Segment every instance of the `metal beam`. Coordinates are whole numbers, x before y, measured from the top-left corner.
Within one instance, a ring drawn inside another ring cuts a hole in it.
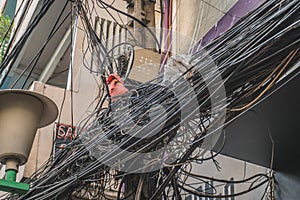
[[[53,73],[56,68],[57,65],[71,43],[71,29],[68,29],[57,47],[55,51],[51,57],[49,61],[45,67],[38,80],[39,81],[45,83],[47,82]]]

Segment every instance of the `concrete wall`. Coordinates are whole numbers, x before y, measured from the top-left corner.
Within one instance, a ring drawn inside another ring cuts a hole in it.
[[[173,10],[175,16],[177,16],[173,18],[175,23],[173,28],[180,33],[180,37],[177,37],[176,44],[177,42],[177,47],[176,51],[182,53],[187,52],[190,47],[191,42],[199,41],[205,33],[211,29],[238,0],[191,0],[187,1],[179,0],[174,1],[174,5],[176,1],[176,6]]]

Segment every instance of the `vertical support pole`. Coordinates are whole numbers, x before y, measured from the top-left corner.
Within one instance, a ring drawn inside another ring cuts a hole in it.
[[[9,169],[6,171],[5,180],[10,181],[16,181],[16,177],[17,173],[15,170]]]

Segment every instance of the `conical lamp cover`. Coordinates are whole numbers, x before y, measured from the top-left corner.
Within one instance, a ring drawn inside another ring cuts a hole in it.
[[[34,92],[21,90],[2,90],[0,93],[0,162],[4,164],[8,161],[16,161],[17,165],[22,165],[26,163],[34,140],[35,134],[38,128],[49,124],[56,119],[58,111],[57,107],[53,101],[42,95]]]

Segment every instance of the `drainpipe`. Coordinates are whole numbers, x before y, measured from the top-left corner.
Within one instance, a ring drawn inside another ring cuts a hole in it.
[[[160,71],[162,72],[165,65],[168,59],[171,55],[172,43],[172,5],[172,0],[165,0],[164,5],[164,25],[163,29],[164,33],[164,51],[162,52],[161,61],[161,66]]]

